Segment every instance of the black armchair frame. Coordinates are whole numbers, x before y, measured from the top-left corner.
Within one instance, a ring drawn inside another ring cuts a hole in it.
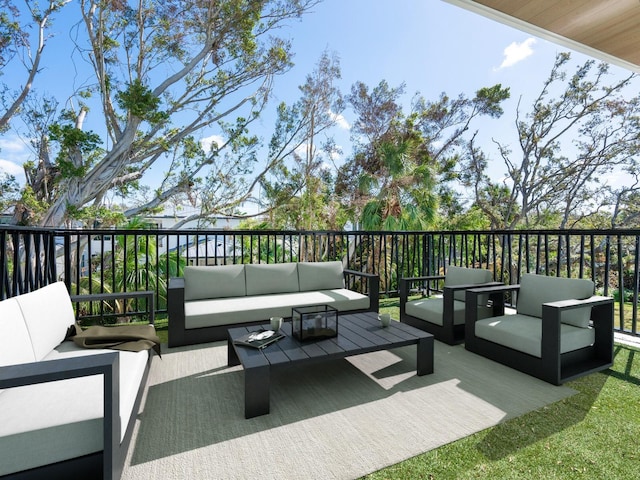
[[[507,292],[519,290],[520,284],[487,288],[470,289],[466,291],[466,316],[465,349],[556,385],[560,385],[568,381],[609,368],[613,363],[613,298],[596,296],[581,300],[566,300],[547,303],[542,305],[542,320],[541,357],[539,358],[499,344],[475,336],[475,323],[477,319],[477,295],[489,294],[494,307],[494,316],[504,315],[504,296]],[[591,305],[591,322],[595,332],[595,341],[592,346],[560,354],[561,311],[584,307]]]
[[[473,284],[449,286],[444,286],[443,291],[443,324],[442,326],[417,318],[406,313],[406,305],[412,285],[416,283],[420,283],[443,280],[445,279],[445,275],[439,275],[435,276],[425,276],[405,278],[400,278],[400,321],[407,324],[432,334],[435,339],[451,345],[455,345],[464,342],[465,338],[465,324],[455,325],[453,316],[454,300],[454,296],[455,292],[472,288],[478,288],[480,285],[485,286],[492,286],[503,285],[499,282],[493,282],[481,284]]]
[[[185,289],[183,277],[171,277],[169,281],[167,294],[168,312],[168,346],[172,347],[225,340],[228,340],[228,328],[239,326],[236,324],[222,325],[192,329],[187,329],[185,323]],[[370,311],[377,312],[379,308],[379,275],[345,269],[343,273],[347,287],[352,279],[360,277],[366,281],[366,292],[369,297],[369,308],[363,311]],[[242,326],[260,325],[269,319],[259,319],[252,322],[244,322]]]

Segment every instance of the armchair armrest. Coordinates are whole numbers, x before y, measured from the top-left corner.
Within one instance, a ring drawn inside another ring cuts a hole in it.
[[[169,279],[167,291],[168,330],[168,346],[172,347],[184,344],[185,328],[185,282],[183,277],[173,277]]]
[[[136,298],[146,298],[146,302],[149,322],[149,324],[154,325],[155,321],[155,292],[150,290],[148,291],[138,291],[99,293],[88,294],[70,295],[71,301],[75,303],[83,302],[98,301],[112,300]]]
[[[613,332],[614,302],[613,297],[593,296],[586,299],[572,299],[546,303],[542,305],[542,330],[543,340],[542,347],[544,356],[546,351],[553,352],[560,351],[560,327],[562,311],[591,306],[591,318],[595,331],[595,344],[598,350],[598,354],[603,358],[612,358],[613,352],[613,342],[614,336]]]
[[[492,316],[499,316],[504,315],[504,295],[509,292],[513,291],[517,291],[521,288],[519,284],[509,285],[498,284],[493,286],[467,289],[465,295],[465,318],[466,328],[474,329],[474,324],[478,319],[478,297],[481,295],[489,295],[489,300],[492,304],[493,308]],[[499,282],[490,282],[494,284]]]
[[[371,312],[372,311],[377,312],[379,309],[379,288],[380,282],[379,275],[370,273],[362,272],[354,270],[344,269],[343,272],[345,278],[349,275],[363,277],[367,282],[367,292],[366,292],[369,297],[370,304],[369,308]]]
[[[488,283],[476,284],[466,284],[446,286],[444,288],[445,293],[447,290],[454,291],[485,288],[499,286],[504,286],[503,282],[486,282]]]
[[[118,470],[115,453],[120,443],[119,392],[119,356],[117,352],[77,357],[13,365],[0,367],[0,389],[16,387],[95,375],[103,375],[103,396],[104,406],[103,429],[104,443],[103,478],[113,478],[113,473]]]
[[[444,280],[446,276],[442,275],[436,275],[434,276],[403,277],[399,279],[400,300],[401,316],[404,314],[404,306],[407,302],[410,291],[410,287],[413,283],[423,281]]]

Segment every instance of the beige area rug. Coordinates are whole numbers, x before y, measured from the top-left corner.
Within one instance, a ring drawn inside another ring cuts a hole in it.
[[[149,387],[141,409],[123,473],[123,480],[179,479],[353,479],[492,426],[576,393],[570,388],[553,386],[468,352],[461,346],[451,347],[436,341],[434,374],[420,377],[415,376],[415,346],[373,353],[285,371],[271,377],[271,414],[248,420],[244,419],[244,379],[241,367],[227,367],[226,343],[221,342],[164,351],[162,359],[154,358],[148,383]]]

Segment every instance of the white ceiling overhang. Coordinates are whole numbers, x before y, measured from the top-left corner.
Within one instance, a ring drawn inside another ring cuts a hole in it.
[[[443,0],[449,3],[458,6],[539,37],[640,74],[640,0]]]

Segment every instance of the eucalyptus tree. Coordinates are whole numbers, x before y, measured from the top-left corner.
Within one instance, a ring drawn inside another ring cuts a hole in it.
[[[543,226],[558,228],[572,227],[586,215],[595,214],[605,208],[613,209],[618,200],[624,199],[626,186],[620,188],[607,184],[606,178],[616,174],[623,178],[638,171],[637,157],[640,146],[640,97],[628,95],[628,91],[636,75],[631,74],[609,81],[609,67],[606,63],[596,64],[592,59],[578,66],[573,75],[567,75],[566,68],[571,56],[567,53],[560,53],[556,58],[550,73],[528,112],[523,113],[519,101],[516,116],[517,147],[512,147],[502,140],[493,139],[508,174],[502,183],[492,181],[488,172],[488,154],[477,145],[473,138],[468,144],[463,182],[475,192],[475,204],[490,217],[494,228],[506,228]]]
[[[333,156],[340,152],[329,129],[336,125],[344,109],[343,97],[335,82],[341,78],[340,62],[336,54],[324,52],[311,73],[306,76],[305,83],[300,86],[300,98],[288,106],[284,103],[279,104],[275,129],[270,141],[268,158],[273,167],[268,175],[261,179],[264,207],[269,213],[270,222],[279,228],[290,228],[306,230],[333,228],[341,228],[336,223],[336,206],[331,194],[333,190],[333,176],[330,170]]]
[[[51,152],[54,178],[50,201],[40,192],[33,193],[46,207],[38,222],[44,225],[59,225],[71,218],[94,215],[108,193],[119,190],[130,196],[154,169],[161,174],[158,186],[144,202],[124,212],[128,218],[155,208],[178,195],[202,195],[205,213],[235,213],[242,202],[251,195],[252,183],[246,180],[258,165],[259,139],[250,134],[250,127],[267,103],[275,76],[286,72],[292,64],[292,46],[290,41],[275,36],[277,29],[308,11],[318,0],[225,0],[217,2],[194,0],[139,0],[135,2],[80,0],[72,4],[78,9],[77,31],[70,39],[69,51],[80,52],[82,62],[89,67],[88,81],[72,93],[56,123],[51,125],[45,148]],[[200,140],[206,136],[214,139],[203,145]],[[35,169],[45,168],[43,162],[37,162]],[[102,126],[92,130],[89,124]]]
[[[70,0],[52,0],[44,2],[25,0],[21,9],[13,0],[0,0],[0,77],[6,68],[11,68],[15,71],[21,70],[23,75],[19,76],[20,82],[14,89],[4,83],[0,84],[0,132],[6,131],[12,118],[17,114],[31,91],[40,68],[44,50],[48,39],[53,19]]]

